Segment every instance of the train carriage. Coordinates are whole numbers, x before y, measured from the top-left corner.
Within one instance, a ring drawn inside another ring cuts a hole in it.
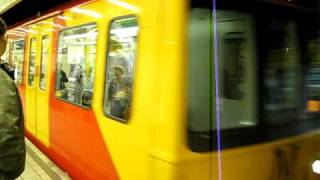
[[[319,126],[320,98],[318,88],[319,77],[318,66],[319,31],[317,1],[305,3],[298,1],[278,1],[240,0],[236,2],[229,0],[218,1],[152,0],[95,0],[86,2],[67,4],[44,15],[12,27],[9,31],[9,44],[5,58],[15,69],[15,78],[23,100],[26,119],[25,124],[27,135],[32,141],[74,179],[173,180],[200,180],[242,179],[247,180],[292,179],[318,179],[316,167],[319,157]]]

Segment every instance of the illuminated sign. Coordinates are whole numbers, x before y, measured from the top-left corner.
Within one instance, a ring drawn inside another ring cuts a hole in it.
[[[0,0],[0,14],[4,14],[3,13],[17,4],[23,0]]]

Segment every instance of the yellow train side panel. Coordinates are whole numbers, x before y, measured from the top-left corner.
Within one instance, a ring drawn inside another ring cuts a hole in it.
[[[27,47],[26,54],[27,58],[26,75],[25,81],[26,87],[26,118],[25,122],[27,130],[41,141],[45,146],[49,147],[49,94],[51,73],[49,71],[51,68],[52,36],[53,29],[51,24],[53,19],[48,19],[36,24],[29,25],[31,29],[27,42],[26,41]],[[45,78],[46,90],[40,90],[40,72],[42,56],[41,54],[42,50],[42,35],[48,35],[49,42],[48,47],[48,53],[43,58],[47,58],[47,73],[45,74]],[[33,67],[30,68],[30,72],[29,71],[31,49],[31,39],[35,37],[35,59]],[[32,86],[28,85],[29,77],[29,72],[34,74]]]
[[[40,67],[42,66],[41,61],[42,61],[46,60],[41,58],[46,58],[47,63],[46,64],[47,71],[44,76],[45,80],[46,88],[43,90],[40,89],[40,80],[37,85],[38,87],[36,91],[37,91],[37,100],[36,105],[37,119],[37,137],[44,145],[48,147],[50,142],[49,141],[49,134],[50,136],[49,129],[49,91],[51,87],[50,86],[50,81],[52,73],[49,71],[52,69],[51,64],[52,58],[52,54],[53,28],[51,24],[53,23],[53,19],[47,19],[49,20],[42,21],[42,23],[40,26],[40,47],[39,51],[42,52],[43,48],[48,48],[48,53],[44,54],[44,57],[40,57],[38,62],[37,63],[39,67],[37,72],[40,77]],[[48,35],[48,47],[43,47],[42,43],[42,38],[44,35]]]

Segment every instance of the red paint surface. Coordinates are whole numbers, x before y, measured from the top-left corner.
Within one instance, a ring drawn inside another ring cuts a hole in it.
[[[62,166],[69,172],[71,176],[77,179],[118,179],[113,166],[112,162],[101,135],[96,119],[92,110],[85,110],[70,104],[54,99],[51,102],[52,107],[50,111],[50,139],[52,151],[57,152],[64,160]]]

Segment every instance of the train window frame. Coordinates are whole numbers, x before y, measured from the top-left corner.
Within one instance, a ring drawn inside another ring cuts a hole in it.
[[[34,87],[36,71],[36,65],[37,49],[37,45],[38,41],[37,37],[31,37],[29,43],[29,52],[28,67],[28,74],[27,83],[29,87]],[[35,41],[35,50],[34,65],[33,81],[32,82],[30,86],[30,70],[32,51],[32,42]]]
[[[48,64],[50,60],[49,56],[49,52],[48,50],[47,54],[43,54],[44,52],[43,43],[44,45],[44,39],[47,38],[50,43],[50,38],[49,34],[46,34],[41,36],[41,52],[40,63],[39,80],[39,90],[40,90],[44,92],[48,90],[48,84],[46,84],[47,82],[49,68],[48,70]],[[43,80],[45,83],[45,87],[46,88],[42,89],[41,84],[41,79],[42,81],[41,75],[43,66],[42,62],[43,64],[43,55],[47,56],[46,59],[47,57],[47,70],[45,78],[43,78]],[[49,43],[48,45],[48,49],[50,47]]]
[[[64,98],[62,98],[56,95],[57,89],[57,82],[58,70],[57,72],[58,66],[58,58],[59,52],[57,49],[56,56],[56,60],[55,67],[56,73],[54,74],[55,78],[54,93],[55,98],[60,101],[73,105],[82,109],[88,111],[92,109],[92,104],[89,106],[87,106],[70,101]],[[60,43],[60,37],[62,33],[68,30],[73,29],[80,28],[86,26],[95,25],[97,29],[96,44],[96,49],[99,43],[99,35],[100,37],[99,31],[99,27],[97,22],[88,22],[86,23],[77,25],[61,29],[58,33],[57,38],[57,48],[59,47]],[[95,88],[94,83],[95,85],[96,77],[94,77],[93,86],[92,91],[94,92]],[[97,56],[97,51],[95,55],[95,60],[97,60],[98,54]],[[95,70],[94,68],[92,73],[95,75]],[[94,93],[92,95],[92,99],[93,97],[93,96]]]
[[[132,84],[131,100],[130,105],[131,103],[131,108],[132,110],[133,103],[134,85],[133,85],[135,81],[136,77],[135,76],[135,72],[137,71],[136,66],[138,59],[139,55],[140,37],[141,34],[140,27],[141,29],[139,17],[135,14],[127,14],[129,15],[125,15],[112,18],[109,22],[107,28],[107,34],[108,36],[106,44],[107,46],[107,50],[106,52],[104,77],[103,93],[102,110],[105,117],[110,118],[110,119],[121,123],[126,124],[130,121],[132,115],[131,111],[129,116],[128,119],[122,119],[108,114],[105,110],[105,105],[107,89],[106,80],[107,82],[108,77],[106,76],[108,71],[109,65],[109,55],[111,51],[109,43],[110,43],[111,37],[110,35],[112,28],[111,26],[113,22],[120,20],[130,19],[131,18],[135,18],[136,24],[138,28],[137,34],[136,37],[136,49],[134,57],[134,63],[132,67],[133,67],[132,78],[131,84]]]

